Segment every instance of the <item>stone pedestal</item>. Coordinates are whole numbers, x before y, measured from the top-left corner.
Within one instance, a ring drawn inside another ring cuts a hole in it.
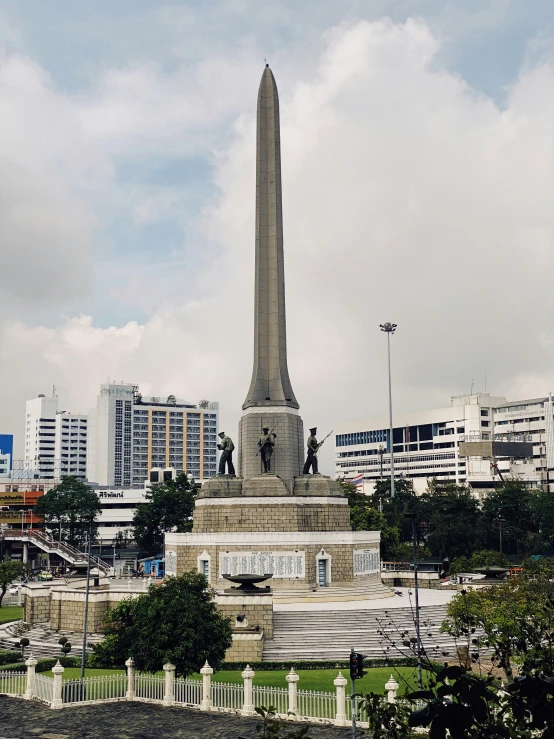
[[[271,471],[282,479],[289,493],[293,493],[294,478],[300,474],[304,463],[304,436],[302,420],[295,409],[286,407],[254,407],[246,410],[239,423],[239,435],[238,474],[246,480],[261,475],[263,471],[261,455],[257,454],[258,448],[257,443],[263,428],[267,427],[276,434],[275,446],[271,462]]]

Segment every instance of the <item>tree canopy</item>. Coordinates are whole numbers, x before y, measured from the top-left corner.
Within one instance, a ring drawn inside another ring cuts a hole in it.
[[[554,494],[530,489],[523,482],[509,479],[480,502],[467,486],[430,478],[426,491],[421,495],[415,496],[411,479],[399,478],[395,485],[395,499],[390,499],[390,479],[377,480],[373,495],[365,495],[344,481],[339,480],[349,500],[351,523],[354,530],[379,529],[382,533],[381,555],[384,560],[411,561],[412,523],[404,514],[415,513],[417,517],[418,558],[429,556],[447,563],[456,560],[456,565],[452,572],[471,570],[478,566],[503,564],[508,561],[500,555],[500,533],[502,528],[502,553],[522,556],[554,550]],[[484,552],[479,559],[471,559],[475,552]]]
[[[64,476],[60,483],[42,496],[38,498],[34,511],[36,515],[44,518],[46,528],[50,530],[53,537],[67,541],[74,546],[82,546],[89,530],[89,526],[92,518],[92,538],[96,538],[98,526],[96,520],[101,507],[98,496],[84,483],[71,476]]]
[[[105,637],[103,641],[94,647],[93,663],[98,666],[123,667],[127,658],[132,657],[138,670],[152,672],[160,670],[164,663],[169,662],[175,665],[177,675],[186,676],[198,671],[206,661],[216,670],[221,664],[226,651],[231,645],[231,622],[222,616],[217,609],[206,578],[193,570],[181,576],[168,578],[163,584],[150,586],[148,592],[133,599],[124,600],[106,615],[103,630]]]
[[[164,533],[173,531],[179,533],[191,531],[192,527],[192,518],[198,486],[182,472],[175,480],[169,480],[163,483],[152,485],[146,496],[147,502],[138,505],[133,518],[134,538],[139,547],[150,554],[162,552],[164,544]]]
[[[19,579],[25,578],[30,575],[30,566],[23,562],[11,559],[5,559],[0,562],[0,607],[9,585]]]

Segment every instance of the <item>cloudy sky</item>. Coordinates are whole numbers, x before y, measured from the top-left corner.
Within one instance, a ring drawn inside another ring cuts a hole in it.
[[[62,408],[87,412],[105,378],[139,383],[143,393],[220,400],[224,429],[233,435],[250,379],[253,339],[255,109],[258,84],[266,57],[275,74],[281,98],[285,248],[290,375],[306,426],[317,424],[322,432],[345,420],[382,415],[387,409],[385,338],[378,324],[389,320],[400,324],[392,343],[395,408],[406,411],[449,404],[449,396],[483,388],[514,399],[554,390],[554,292],[552,288],[554,220],[554,4],[549,0],[277,0],[95,0],[94,4],[65,0],[0,0],[0,269],[0,433],[14,433],[21,454],[25,399],[56,386]]]

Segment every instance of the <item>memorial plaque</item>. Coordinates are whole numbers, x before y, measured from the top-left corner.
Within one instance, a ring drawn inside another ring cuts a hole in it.
[[[272,574],[274,578],[305,578],[305,561],[304,552],[287,551],[283,552],[251,551],[253,552],[232,552],[220,554],[219,573],[220,577],[226,574],[232,575],[247,574],[259,575]]]
[[[354,550],[353,554],[354,570],[354,576],[378,573],[380,570],[380,561],[379,550],[373,549],[365,549],[363,550]]]
[[[176,551],[172,550],[166,550],[165,555],[165,574],[175,576],[177,573],[177,560]]]

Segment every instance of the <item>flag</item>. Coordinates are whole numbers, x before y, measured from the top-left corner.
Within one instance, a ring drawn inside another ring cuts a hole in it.
[[[360,474],[349,480],[348,483],[356,487],[363,486],[364,480],[364,476],[361,472]]]

